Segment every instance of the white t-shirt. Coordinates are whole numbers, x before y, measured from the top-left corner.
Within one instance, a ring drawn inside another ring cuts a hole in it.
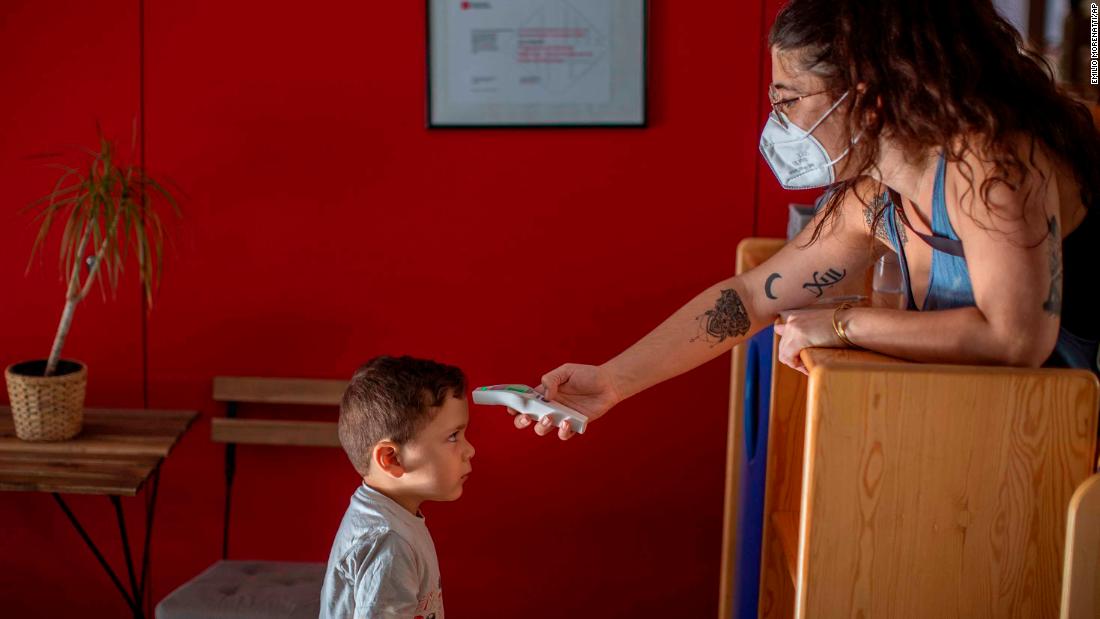
[[[444,619],[441,583],[435,547],[421,513],[415,516],[391,499],[363,483],[353,495],[334,540],[321,593],[320,619],[370,619],[377,618],[426,619]]]

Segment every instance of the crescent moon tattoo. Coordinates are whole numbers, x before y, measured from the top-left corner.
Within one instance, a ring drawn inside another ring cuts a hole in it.
[[[776,300],[777,296],[773,295],[771,288],[773,283],[776,279],[780,279],[783,277],[778,273],[772,273],[767,279],[764,286],[764,290],[766,295],[768,299]]]

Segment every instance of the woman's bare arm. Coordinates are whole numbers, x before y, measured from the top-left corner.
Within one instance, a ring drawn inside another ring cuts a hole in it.
[[[1003,184],[994,185],[987,202],[982,200],[980,189],[990,167],[972,154],[967,160],[974,172],[974,191],[967,192],[968,185],[954,165],[949,166],[948,199],[953,225],[963,244],[976,305],[952,310],[920,313],[861,308],[846,311],[843,317],[850,339],[859,346],[914,361],[1039,366],[1049,355],[1057,338],[1060,321],[1062,273],[1059,197],[1050,159],[1039,149],[1036,153],[1036,166],[1048,177],[1045,183],[1036,173],[1020,183],[1015,190]]]
[[[701,292],[640,340],[604,365],[609,370],[621,397],[625,398],[713,359],[773,322],[781,311],[807,306],[823,298],[833,296],[853,285],[862,292],[865,275],[873,260],[874,248],[869,231],[862,218],[862,203],[854,196],[849,196],[842,205],[836,218],[827,223],[819,239],[809,245],[816,219],[795,239],[758,267],[740,275],[721,281]]]

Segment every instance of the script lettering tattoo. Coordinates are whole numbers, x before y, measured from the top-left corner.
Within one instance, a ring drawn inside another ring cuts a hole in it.
[[[705,335],[695,337],[690,341],[696,341],[701,337],[710,341],[710,338],[717,338],[714,343],[720,343],[726,339],[741,336],[747,333],[750,327],[750,320],[744,305],[738,293],[732,289],[723,289],[713,309],[708,310],[697,318]]]
[[[778,273],[772,273],[767,279],[764,285],[764,290],[766,295],[768,299],[776,300],[778,297],[773,294],[772,289],[773,282],[777,279],[781,279],[783,277]]]
[[[803,284],[803,288],[809,290],[814,293],[815,297],[820,298],[824,292],[824,288],[834,285],[843,279],[846,274],[846,270],[841,271],[831,268],[823,273],[816,271],[813,274],[813,281],[809,282]]]
[[[1061,315],[1062,303],[1062,291],[1063,267],[1061,253],[1061,237],[1057,219],[1052,216],[1048,219],[1048,233],[1049,267],[1051,281],[1047,299],[1043,302],[1043,309],[1049,314],[1056,317]]]

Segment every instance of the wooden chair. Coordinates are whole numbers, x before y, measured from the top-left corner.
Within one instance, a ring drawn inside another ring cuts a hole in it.
[[[214,400],[226,404],[226,417],[212,419],[212,441],[226,443],[225,460],[225,506],[224,511],[222,557],[226,560],[228,553],[232,489],[236,468],[236,448],[237,444],[340,447],[335,422],[288,421],[237,417],[241,405],[283,405],[338,406],[348,382],[339,380],[279,378],[234,377],[214,377],[213,392]]]
[[[1100,474],[1096,474],[1079,486],[1070,502],[1067,529],[1065,563],[1063,577],[1061,619],[1094,619],[1100,616]]]
[[[1067,529],[1066,516],[1072,494],[1095,469],[1100,386],[1088,371],[913,364],[864,351],[813,349],[802,352],[810,378],[773,361],[759,608],[761,617],[1056,617],[1059,612]]]
[[[740,528],[738,502],[741,492],[741,465],[745,457],[745,439],[744,426],[740,418],[743,408],[745,381],[747,346],[743,343],[732,350],[729,407],[730,414],[727,432],[727,452],[725,477],[723,533],[721,551],[721,578],[719,588],[719,619],[730,619],[733,613],[735,589],[734,569],[741,542],[737,537]],[[754,268],[779,251],[785,244],[785,240],[768,238],[746,238],[737,246],[735,274],[739,274]]]
[[[197,619],[214,616],[239,619],[269,617],[292,618],[318,617],[325,563],[313,563],[228,560],[232,489],[236,470],[236,446],[240,444],[294,446],[339,447],[336,422],[294,421],[238,417],[241,406],[285,405],[338,406],[348,382],[336,380],[277,378],[214,377],[213,399],[226,404],[226,417],[212,419],[212,441],[226,443],[225,460],[225,503],[223,521],[222,559],[168,596],[157,607],[157,619]]]

